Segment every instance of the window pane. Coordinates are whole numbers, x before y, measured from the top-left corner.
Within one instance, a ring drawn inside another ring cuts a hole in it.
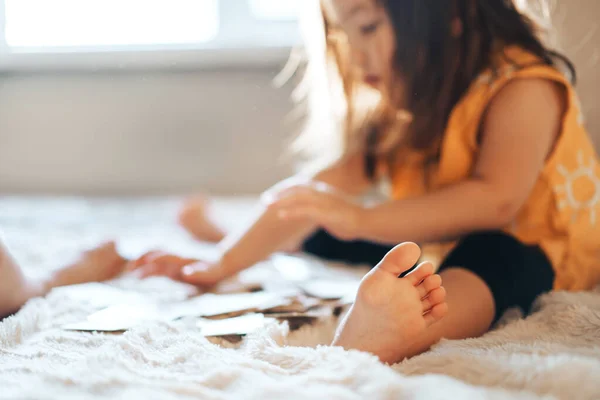
[[[313,0],[249,0],[251,8],[255,16],[261,19],[278,20],[291,20],[296,19],[298,15],[298,11],[302,1],[315,1]]]
[[[218,0],[5,0],[6,10],[6,41],[10,47],[74,47],[148,45],[201,43],[214,39],[219,30]]]

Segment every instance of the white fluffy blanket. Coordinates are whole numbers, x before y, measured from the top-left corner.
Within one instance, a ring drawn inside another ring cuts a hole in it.
[[[78,320],[90,310],[90,304],[74,301],[73,292],[65,289],[53,292],[45,299],[33,299],[18,315],[0,323],[0,399],[220,399],[225,398],[438,399],[531,399],[535,398],[600,399],[600,293],[552,294],[540,299],[538,312],[523,321],[516,315],[506,317],[503,326],[479,339],[442,342],[428,353],[393,367],[383,366],[372,356],[325,346],[334,331],[334,322],[324,322],[289,333],[286,325],[274,325],[246,339],[238,350],[216,346],[197,334],[197,330],[184,321],[144,326],[120,335],[88,334],[58,330],[61,324]],[[167,248],[196,253],[210,249],[195,246],[171,223],[176,202],[168,200],[109,201],[0,199],[0,225],[18,258],[31,273],[39,273],[60,263],[65,256],[109,236],[120,239],[124,249],[132,253],[163,243]],[[141,282],[126,280],[117,283],[122,287],[129,287],[167,299],[177,297],[185,289],[164,279]],[[234,223],[245,215],[245,202],[224,202],[218,211]]]

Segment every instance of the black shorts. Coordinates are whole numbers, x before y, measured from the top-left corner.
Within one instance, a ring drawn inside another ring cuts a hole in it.
[[[502,232],[484,232],[470,235],[461,240],[442,263],[439,272],[456,267],[471,271],[484,281],[492,293],[495,303],[495,321],[507,310],[514,307],[520,307],[525,313],[529,312],[533,303],[538,296],[552,290],[555,277],[553,268],[545,253],[537,246],[529,246],[522,243],[515,238]],[[394,247],[362,241],[341,241],[321,230],[304,242],[303,251],[328,260],[356,264],[375,265]]]

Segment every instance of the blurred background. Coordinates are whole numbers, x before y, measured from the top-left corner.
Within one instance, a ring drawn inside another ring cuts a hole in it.
[[[299,126],[290,122],[292,83],[279,88],[272,82],[286,63],[291,49],[301,43],[297,22],[299,7],[309,0],[0,0],[0,194],[60,194],[113,195],[180,194],[198,191],[219,195],[244,195],[258,193],[293,171],[291,162],[282,155]],[[600,2],[596,0],[555,1],[552,12],[561,47],[577,64],[580,76],[579,88],[590,131],[596,143],[600,145],[599,91],[600,29]]]

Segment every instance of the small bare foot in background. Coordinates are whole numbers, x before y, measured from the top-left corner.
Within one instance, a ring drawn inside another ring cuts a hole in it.
[[[120,256],[116,249],[115,242],[109,242],[89,251],[84,252],[77,261],[55,272],[50,281],[50,288],[93,282],[101,282],[111,280],[117,277],[124,272],[128,260]]]
[[[378,265],[361,282],[355,303],[340,326],[332,345],[369,352],[379,357],[382,362],[397,363],[412,353],[412,347],[426,330],[445,316],[448,307],[445,301],[445,291],[441,284],[440,275],[433,275],[433,266],[429,263],[422,264],[419,268],[403,278],[398,277],[412,268],[420,257],[420,249],[415,243],[405,243],[390,251]]]
[[[210,220],[209,213],[209,203],[204,197],[198,196],[186,201],[183,206],[179,214],[179,224],[190,234],[199,241],[215,243],[219,242],[225,237],[225,233],[214,223]]]

